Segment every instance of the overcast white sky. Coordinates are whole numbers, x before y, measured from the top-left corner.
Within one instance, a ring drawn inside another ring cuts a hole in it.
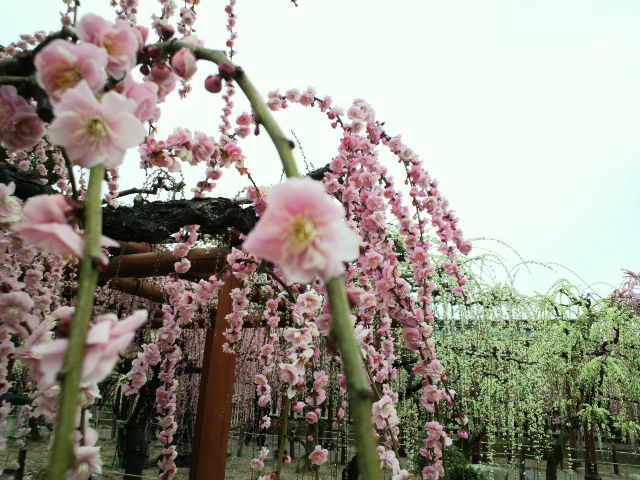
[[[464,1],[300,0],[298,9],[286,0],[238,0],[238,61],[264,94],[273,89],[316,87],[320,95],[331,94],[336,102],[346,107],[356,97],[371,103],[390,134],[400,134],[422,157],[460,217],[466,237],[495,237],[509,244],[526,259],[563,264],[589,283],[619,284],[622,267],[640,271],[640,161],[640,2],[617,0],[472,0]],[[218,122],[220,99],[202,91],[201,80],[215,69],[202,63],[191,97],[165,104],[162,121],[165,134],[178,125],[215,134]],[[337,137],[320,114],[297,106],[277,116],[286,131],[294,129],[309,159],[317,166],[323,165],[336,153]],[[50,0],[25,0],[11,3],[10,13],[3,17],[0,42],[6,44],[22,33],[56,29],[62,3]],[[277,155],[264,136],[247,144],[248,164],[260,184],[276,183],[280,177]],[[220,48],[225,40],[223,1],[204,0],[198,8],[197,34],[212,48]],[[526,291],[545,291],[560,275],[582,283],[560,266],[554,273],[538,266],[518,276],[518,285]],[[134,152],[128,156],[123,188],[141,183]],[[91,11],[112,18],[108,0],[83,0],[81,13]],[[242,188],[233,174],[223,178],[217,196],[230,196]],[[159,3],[142,0],[140,23],[145,23]],[[508,252],[496,243],[476,242],[477,252],[486,247]],[[611,288],[602,284],[595,287],[603,295]],[[518,257],[507,258],[515,266]]]

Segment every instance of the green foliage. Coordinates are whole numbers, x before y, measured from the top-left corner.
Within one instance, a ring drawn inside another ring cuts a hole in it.
[[[560,430],[594,428],[599,440],[616,439],[637,446],[640,439],[640,427],[637,420],[637,406],[640,402],[640,319],[635,311],[610,298],[602,298],[592,292],[584,292],[565,280],[558,281],[547,293],[526,296],[508,284],[498,282],[486,269],[500,266],[497,256],[489,254],[467,260],[460,267],[468,280],[464,298],[452,296],[448,290],[451,278],[436,268],[434,315],[437,320],[433,325],[438,355],[448,375],[447,388],[456,391],[456,409],[468,413],[469,423],[466,427],[472,442],[489,441],[487,454],[489,462],[498,441],[502,444],[499,451],[516,459],[524,441],[533,454],[542,457]],[[411,388],[419,379],[399,367],[398,391],[415,392],[401,397],[398,410],[404,424],[418,425],[437,418],[419,408],[419,391]],[[443,422],[454,415],[451,409],[444,407],[439,420]],[[414,465],[421,464],[421,459],[413,458]]]
[[[451,446],[445,449],[444,454],[445,476],[450,480],[487,480],[487,477],[481,472],[473,468],[465,455],[460,450],[453,446]]]
[[[444,451],[443,463],[445,467],[445,477],[449,480],[488,480],[486,474],[474,468],[462,451],[454,446],[449,446]],[[421,456],[417,464],[420,472],[429,463],[426,458]]]

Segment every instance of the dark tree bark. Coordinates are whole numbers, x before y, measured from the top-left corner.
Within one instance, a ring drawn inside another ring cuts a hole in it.
[[[212,235],[225,234],[229,228],[234,228],[245,234],[251,230],[257,221],[257,217],[252,207],[245,208],[229,199],[221,198],[196,199],[189,200],[177,200],[164,202],[151,202],[132,207],[124,206],[113,208],[108,206],[103,209],[103,231],[105,235],[111,238],[122,241],[144,242],[154,244],[169,238],[171,234],[178,232],[184,225],[195,224],[200,225],[199,232]]]
[[[567,432],[563,430],[556,436],[554,436],[555,440],[550,449],[544,454],[544,458],[546,461],[546,480],[557,480],[557,471],[559,466],[563,459],[563,454],[565,439],[566,441]]]
[[[140,205],[114,208],[107,206],[103,208],[103,234],[118,241],[142,242],[153,244],[162,242],[181,229],[184,225],[196,224],[200,225],[200,233],[218,235],[225,234],[230,227],[245,234],[249,233],[258,219],[252,207],[244,207],[231,199],[221,198],[195,198],[190,200],[182,200],[146,202]],[[34,171],[24,172],[0,159],[0,183],[8,184],[13,181],[16,186],[15,196],[23,200],[37,195],[56,193],[51,186],[40,182],[40,176]],[[308,173],[308,176],[316,180],[321,180],[330,167],[326,166]],[[0,156],[3,157],[4,150],[0,149]]]
[[[159,385],[159,382],[154,372],[154,377],[141,387],[138,400],[133,412],[124,425],[124,437],[122,447],[122,462],[125,472],[124,480],[138,480],[142,474],[144,468],[145,468],[148,456],[151,420],[155,412],[155,392]]]
[[[2,161],[0,161],[0,183],[8,184],[13,181],[16,186],[15,196],[23,200],[37,195],[46,194],[51,194],[55,193],[53,189],[50,185],[41,183],[39,174],[34,171],[30,171],[26,172],[21,170],[14,166]],[[5,159],[6,151],[0,147],[0,152],[1,160]]]

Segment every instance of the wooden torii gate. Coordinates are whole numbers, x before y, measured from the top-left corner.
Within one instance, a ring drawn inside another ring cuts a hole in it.
[[[227,326],[226,317],[232,310],[231,290],[240,286],[239,281],[227,270],[224,274],[224,284],[217,303],[215,319],[207,330],[200,385],[197,414],[195,425],[195,436],[191,454],[190,480],[222,480],[225,476],[228,441],[232,410],[232,398],[236,361],[235,355],[225,353],[222,348],[225,341],[224,332]],[[102,280],[112,279],[111,288],[162,303],[167,301],[167,294],[159,287],[149,282],[144,282],[139,279],[154,276],[163,276],[173,272],[176,259],[170,252],[152,252],[149,245],[129,243],[123,245],[122,255],[111,257],[109,265],[101,275]],[[218,274],[226,264],[226,255],[230,252],[224,248],[192,249],[187,257],[192,264],[187,279],[207,278],[214,273]],[[160,322],[152,318],[152,328],[161,326]]]

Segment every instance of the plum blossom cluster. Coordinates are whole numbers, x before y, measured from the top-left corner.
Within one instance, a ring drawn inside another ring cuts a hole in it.
[[[394,431],[397,435],[397,417],[389,382],[395,378],[392,327],[393,322],[402,326],[402,336],[408,348],[418,356],[419,362],[414,371],[424,377],[422,403],[427,412],[435,412],[437,403],[443,400],[454,406],[453,393],[437,386],[443,376],[443,367],[437,359],[430,323],[434,320],[431,293],[436,286],[430,278],[435,270],[428,252],[432,246],[427,236],[428,218],[440,243],[438,250],[450,258],[443,268],[455,281],[451,289],[454,294],[463,295],[462,287],[466,282],[456,263],[455,251],[468,254],[471,245],[464,240],[454,213],[448,209],[448,203],[439,192],[437,184],[422,167],[422,161],[397,137],[392,137],[385,133],[370,106],[362,100],[356,100],[347,111],[332,106],[331,98],[318,99],[313,88],[304,91],[290,90],[283,95],[276,91],[269,93],[269,107],[273,110],[287,108],[289,103],[298,103],[304,106],[317,106],[331,121],[334,128],[341,127],[344,132],[338,154],[329,165],[330,169],[325,176],[325,190],[341,200],[346,209],[346,218],[360,235],[358,262],[345,266],[350,301],[354,307],[356,335],[363,346],[363,356],[371,378],[382,383],[386,392],[374,406],[374,418],[377,428],[387,430],[387,440],[392,446]],[[404,202],[405,190],[396,188],[393,180],[378,159],[378,147],[388,146],[406,171],[411,210]],[[395,219],[408,259],[415,289],[400,274],[401,265],[398,259],[395,236],[388,227],[391,219]],[[432,440],[423,453],[433,460],[436,475],[441,469],[441,455]],[[251,244],[248,240],[244,245],[259,255],[282,265],[289,260],[287,254],[266,252],[269,256],[251,249]],[[263,218],[269,214],[270,196]],[[378,325],[374,327],[373,319],[380,318]],[[269,223],[273,230],[274,220]]]
[[[189,129],[177,128],[164,140],[158,140],[151,136],[146,137],[139,150],[141,158],[140,168],[149,168],[154,167],[165,168],[170,171],[180,171],[182,162],[192,165],[204,164],[213,170],[215,169],[215,161],[220,156],[220,151],[213,138],[197,130],[194,135]],[[210,176],[219,178],[220,174],[212,172]],[[215,187],[215,183],[207,189],[210,191]]]
[[[3,230],[2,235],[2,261],[0,265],[0,277],[3,291],[0,295],[0,314],[3,320],[0,330],[0,391],[4,394],[10,389],[8,362],[12,357],[32,367],[32,405],[24,407],[24,433],[28,432],[27,418],[42,415],[49,422],[55,421],[57,413],[57,401],[60,390],[58,376],[68,341],[65,336],[74,309],[60,304],[62,288],[70,283],[63,278],[67,264],[62,256],[41,251],[30,245],[14,232]],[[110,374],[120,354],[128,345],[133,337],[133,332],[147,320],[146,312],[140,311],[120,321],[112,314],[98,315],[88,333],[86,354],[82,366],[81,386],[83,403],[79,408],[87,408],[99,395],[97,384]],[[98,433],[87,425],[90,415],[86,414],[84,424],[78,421],[79,432],[74,447],[77,461],[73,464],[73,475],[86,475],[100,472],[101,464],[99,448],[95,446]],[[0,410],[0,421],[4,421],[10,405],[5,402]],[[17,206],[5,201],[6,206],[15,208],[15,215],[21,215]]]
[[[260,451],[258,457],[251,460],[250,463],[251,468],[258,471],[262,471],[264,468],[264,461],[267,457],[269,453],[269,450],[265,447],[263,447]]]
[[[185,232],[176,234],[176,240],[180,243],[177,243],[172,252],[175,257],[182,259],[173,265],[176,273],[185,273],[189,271],[191,264],[187,257],[191,245],[195,244],[197,240],[197,232],[200,226],[198,225],[189,225],[185,227]]]

